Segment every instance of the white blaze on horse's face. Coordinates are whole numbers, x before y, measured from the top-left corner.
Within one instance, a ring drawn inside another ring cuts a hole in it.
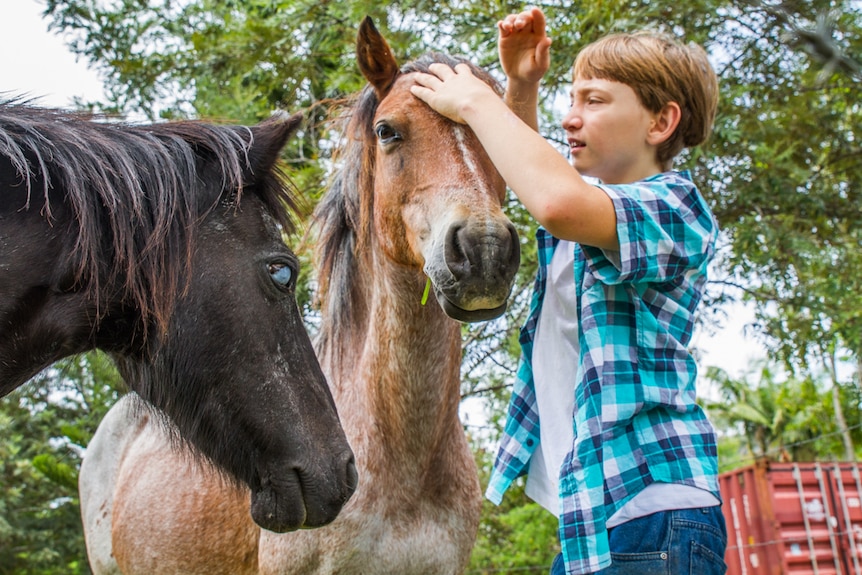
[[[452,129],[457,145],[457,149],[468,170],[470,175],[478,179],[481,175],[476,157],[477,153],[475,149],[468,146],[467,138],[467,134],[465,126],[455,124]]]
[[[505,184],[476,137],[468,127],[451,122],[433,111],[408,91],[414,79],[408,74],[399,77],[379,106],[374,122],[378,148],[375,165],[374,224],[383,249],[390,258],[403,264],[421,267],[432,282],[437,299],[448,315],[463,321],[475,321],[498,316],[503,313],[519,260],[519,247],[516,231],[501,209],[505,194]]]

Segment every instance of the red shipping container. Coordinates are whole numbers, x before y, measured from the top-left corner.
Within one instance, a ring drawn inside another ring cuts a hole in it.
[[[763,461],[751,466],[721,474],[720,479],[724,515],[728,531],[728,545],[725,557],[729,575],[862,575],[862,482],[859,463],[776,463]]]

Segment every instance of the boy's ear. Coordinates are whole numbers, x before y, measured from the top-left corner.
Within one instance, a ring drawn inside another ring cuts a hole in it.
[[[647,137],[650,144],[657,146],[669,139],[678,126],[681,118],[681,110],[679,105],[675,102],[671,101],[664,106],[660,112],[655,115],[653,123],[648,133]]]

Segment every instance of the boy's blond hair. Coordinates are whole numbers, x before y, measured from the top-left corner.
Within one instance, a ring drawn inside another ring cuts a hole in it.
[[[676,102],[682,111],[678,129],[657,149],[658,161],[667,167],[683,148],[699,145],[709,137],[715,117],[718,98],[718,80],[703,48],[694,44],[685,45],[669,35],[652,32],[638,32],[626,34],[611,34],[585,47],[576,58],[573,71],[573,78],[613,80],[627,85],[634,90],[642,104],[653,113],[658,113],[668,102]]]

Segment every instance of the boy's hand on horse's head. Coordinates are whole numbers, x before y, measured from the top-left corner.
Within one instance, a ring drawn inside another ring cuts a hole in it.
[[[474,107],[476,103],[489,94],[495,98],[499,99],[493,89],[484,82],[473,75],[469,67],[465,64],[458,64],[454,69],[445,64],[435,63],[429,67],[431,74],[421,73],[416,74],[416,85],[411,87],[411,93],[418,98],[426,103],[437,112],[453,121],[460,123],[466,123],[462,115],[462,111]]]
[[[544,14],[538,7],[516,14],[511,14],[497,24],[499,33],[498,38],[498,48],[500,61],[503,69],[509,79],[526,83],[538,83],[550,67],[550,50],[551,40],[545,33],[546,22]]]

